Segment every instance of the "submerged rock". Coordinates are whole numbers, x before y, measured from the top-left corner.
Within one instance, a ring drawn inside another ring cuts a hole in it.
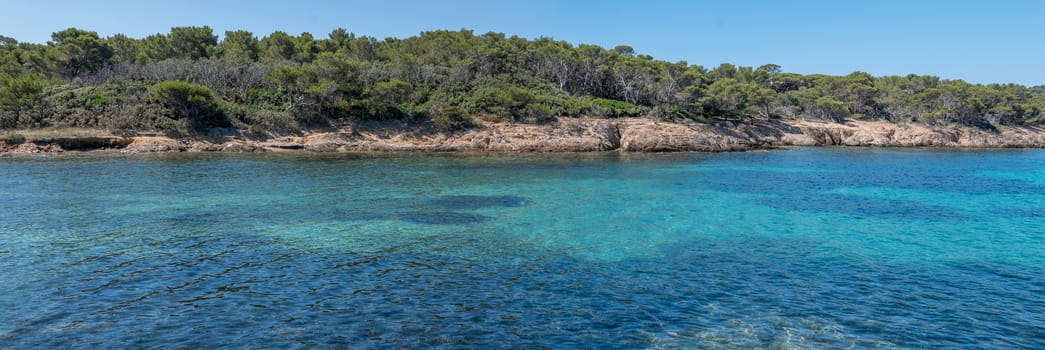
[[[450,196],[443,196],[429,202],[430,204],[448,209],[469,210],[493,207],[521,207],[529,204],[529,199],[523,197],[508,195],[487,196],[465,195],[454,195]]]
[[[489,218],[479,214],[442,211],[419,211],[399,214],[398,218],[403,221],[422,224],[470,224],[484,221]]]

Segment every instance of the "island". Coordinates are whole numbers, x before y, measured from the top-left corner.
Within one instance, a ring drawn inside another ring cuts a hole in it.
[[[210,27],[178,27],[140,39],[118,34],[104,38],[91,31],[73,28],[55,32],[48,44],[26,43],[0,35],[0,155],[99,150],[135,153],[200,151],[207,152],[254,152],[300,150],[323,152],[380,151],[580,152],[605,151],[735,151],[793,146],[827,146],[1019,148],[1045,148],[1045,86],[1028,87],[1015,84],[976,84],[921,75],[875,77],[862,71],[843,76],[789,74],[773,63],[751,68],[724,63],[714,68],[655,59],[622,45],[611,49],[544,38],[529,39],[497,33],[477,34],[469,30],[424,32],[414,37],[379,39],[336,29],[320,40],[309,33],[294,35],[279,31],[260,38],[248,31],[226,31],[220,40]]]

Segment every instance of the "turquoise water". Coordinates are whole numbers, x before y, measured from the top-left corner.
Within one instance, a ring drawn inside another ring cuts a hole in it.
[[[468,157],[448,155],[242,155],[80,156],[0,160],[0,347],[5,348],[182,348],[406,347],[411,348],[1043,348],[1045,343],[1045,150],[957,151],[815,148],[765,152],[710,154],[605,154]]]

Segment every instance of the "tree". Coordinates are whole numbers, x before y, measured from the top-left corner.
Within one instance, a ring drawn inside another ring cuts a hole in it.
[[[12,38],[0,35],[0,75],[5,74],[13,76],[20,74],[23,69],[22,64],[19,57],[21,52],[17,40]]]
[[[51,45],[55,51],[59,53],[57,65],[58,74],[66,79],[71,79],[81,74],[95,71],[108,63],[113,54],[112,48],[94,32],[86,31],[74,28],[70,28],[65,30],[53,33]]]
[[[829,120],[837,122],[843,122],[850,114],[846,104],[833,96],[822,96],[816,100],[811,111],[815,117],[824,120]]]
[[[313,37],[309,32],[304,32],[298,37],[293,39],[293,51],[292,60],[301,63],[305,63],[312,62],[317,52],[317,47]]]
[[[707,75],[711,80],[715,81],[723,79],[732,78],[736,75],[738,70],[736,66],[728,63],[722,63],[716,68],[707,73]]]
[[[146,55],[152,62],[160,61],[175,57],[174,49],[171,45],[167,35],[158,33],[156,34],[150,35],[143,39],[142,44]]]
[[[699,82],[699,77],[692,74],[688,74],[689,65],[684,61],[676,63],[661,62],[657,67],[658,75],[656,81],[650,85],[656,104],[663,104],[669,107],[675,107],[678,101],[687,97],[681,93],[686,86],[691,86]]]
[[[755,70],[771,73],[779,73],[781,70],[781,66],[776,64],[767,64],[760,66]]]
[[[239,31],[226,31],[224,39],[218,46],[217,50],[222,57],[237,62],[249,62],[257,60],[260,47],[259,40],[249,31],[237,30]]]
[[[566,86],[570,81],[574,72],[574,68],[575,64],[572,56],[575,52],[568,43],[553,41],[548,38],[543,38],[536,41],[539,46],[537,53],[539,57],[539,69],[542,76],[551,78],[558,89],[562,91],[566,91]]]
[[[337,28],[328,33],[328,39],[321,41],[318,45],[318,49],[323,52],[328,52],[332,53],[337,52],[342,52],[347,53],[351,51],[353,43],[356,39],[354,34],[349,32],[344,28]]]
[[[744,83],[731,78],[726,78],[716,81],[710,85],[705,96],[699,100],[709,115],[714,116],[728,116],[751,117],[755,116],[770,117],[770,104],[774,95],[774,91],[759,86],[753,83]]]
[[[806,117],[842,121],[848,118],[959,124],[987,128],[993,125],[1045,123],[1045,88],[1005,84],[982,85],[918,75],[875,77],[861,71],[842,76],[782,72],[780,65],[738,66],[726,62],[711,69],[685,63],[656,60],[628,46],[575,45],[545,37],[532,40],[493,32],[477,35],[469,30],[436,30],[405,38],[374,39],[337,28],[318,41],[309,32],[295,36],[278,31],[260,39],[248,31],[226,31],[220,43],[209,27],[172,27],[170,32],[137,39],[118,34],[102,40],[93,32],[72,28],[55,33],[48,44],[25,43],[0,35],[0,79],[4,80],[0,118],[24,126],[53,124],[75,126],[121,125],[171,127],[161,110],[181,120],[221,120],[222,110],[246,125],[306,125],[345,119],[413,116],[455,116],[455,108],[492,121],[542,122],[561,117],[586,116],[609,117],[629,116],[678,117],[710,122],[714,118]],[[192,86],[153,86],[166,81],[200,84]]]
[[[176,27],[172,28],[168,36],[169,44],[173,52],[174,57],[180,58],[195,59],[209,57],[214,48],[217,44],[217,37],[209,26],[201,27]]]
[[[0,75],[0,107],[8,109],[17,109],[31,104],[38,100],[42,94],[44,86],[43,80],[38,77],[25,75],[14,78]]]
[[[140,41],[132,39],[122,34],[116,34],[107,39],[108,44],[113,50],[112,60],[114,63],[127,64],[145,64],[148,59],[143,43]]]
[[[615,47],[612,51],[619,55],[623,56],[634,57],[636,53],[635,53],[634,49],[630,46],[624,45],[619,45]]]
[[[261,40],[260,44],[261,48],[261,53],[259,57],[264,60],[273,61],[289,61],[294,57],[295,51],[295,43],[293,38],[285,32],[280,31],[276,31]]]
[[[375,84],[370,90],[369,94],[372,101],[383,109],[389,107],[395,110],[404,117],[411,114],[405,110],[402,105],[413,89],[412,85],[404,81],[394,78],[388,81]]]

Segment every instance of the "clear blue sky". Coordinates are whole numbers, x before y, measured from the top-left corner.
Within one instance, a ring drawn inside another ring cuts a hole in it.
[[[545,36],[574,43],[597,44],[609,48],[623,43],[655,58],[713,67],[723,62],[754,66],[774,62],[790,72],[844,74],[857,70],[879,75],[929,74],[977,83],[1012,82],[1028,85],[1045,85],[1045,1],[884,0],[848,1],[653,1],[556,1],[542,0],[508,1],[491,0],[427,1],[383,0],[361,1],[219,1],[182,0],[159,2],[137,0],[91,1],[1,0],[0,33],[26,42],[47,42],[51,32],[70,27],[94,30],[105,36],[121,33],[134,37],[168,31],[171,26],[209,25],[219,33],[231,29],[248,29],[260,37],[279,29],[295,34],[308,31],[320,39],[336,27],[343,27],[359,35],[404,37],[435,29],[472,29],[479,33],[493,31],[530,38]]]

